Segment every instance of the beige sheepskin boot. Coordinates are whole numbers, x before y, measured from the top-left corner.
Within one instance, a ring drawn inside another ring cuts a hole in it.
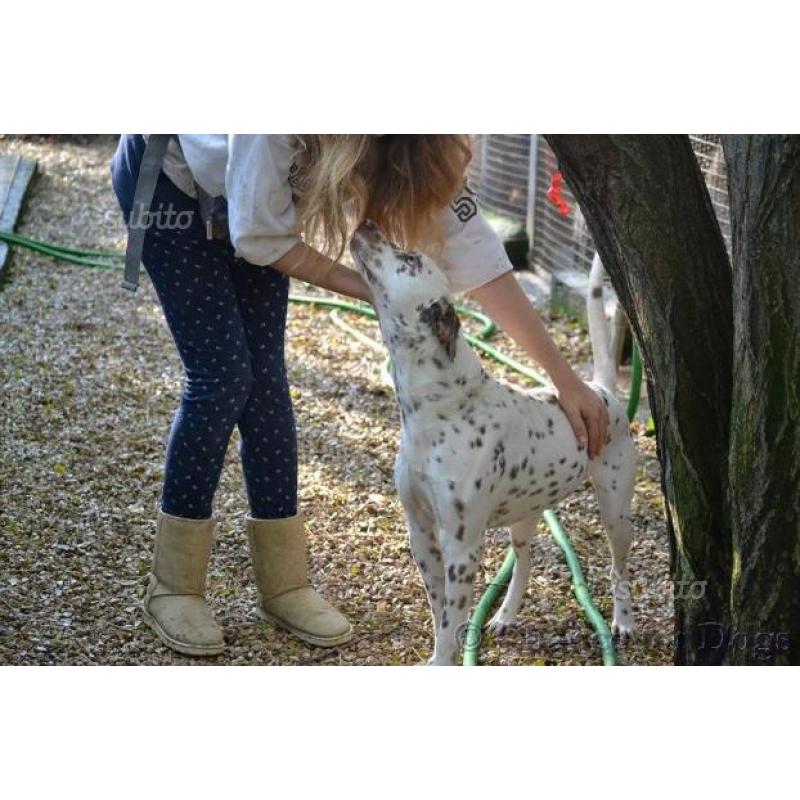
[[[286,629],[302,640],[316,646],[329,647],[344,644],[352,638],[353,630],[350,622],[311,587],[308,580],[305,525],[301,514],[282,519],[256,519],[248,516],[246,520],[248,536],[256,582],[260,596],[260,612],[263,617]]]
[[[223,649],[223,634],[204,598],[208,565],[217,521],[216,517],[200,520],[176,517],[159,510],[152,568],[143,604],[144,617],[162,641],[172,649],[184,654],[196,656],[218,655]]]

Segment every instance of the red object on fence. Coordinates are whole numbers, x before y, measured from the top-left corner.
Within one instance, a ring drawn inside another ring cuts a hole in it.
[[[564,180],[561,172],[557,171],[553,173],[550,186],[547,192],[548,199],[557,209],[562,216],[566,216],[570,213],[570,208],[569,204],[563,195]]]

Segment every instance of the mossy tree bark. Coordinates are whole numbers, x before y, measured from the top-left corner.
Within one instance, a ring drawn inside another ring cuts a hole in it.
[[[547,137],[568,183],[577,198],[609,276],[632,325],[642,353],[656,429],[668,528],[672,539],[672,567],[676,588],[676,664],[722,664],[727,650],[710,632],[729,629],[732,537],[726,499],[732,380],[731,370],[733,333],[732,276],[724,242],[696,159],[686,136],[588,136],[552,135]]]
[[[676,594],[676,664],[800,663],[800,245],[800,136],[725,136],[733,230],[733,269],[729,263],[705,185],[687,136],[556,136],[548,137],[587,221],[612,282],[631,321],[643,355],[656,425],[676,584],[691,591]],[[705,584],[703,594],[690,588]]]
[[[730,657],[732,663],[751,663],[775,653],[779,662],[799,664],[800,654],[800,136],[728,136],[723,142],[729,177],[733,242],[734,349],[729,482],[729,497],[733,534],[732,607]]]

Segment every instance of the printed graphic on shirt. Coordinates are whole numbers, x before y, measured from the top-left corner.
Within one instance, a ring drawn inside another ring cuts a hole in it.
[[[477,201],[477,193],[469,186],[468,182],[465,182],[463,192],[451,204],[451,208],[459,220],[464,224],[478,214]]]

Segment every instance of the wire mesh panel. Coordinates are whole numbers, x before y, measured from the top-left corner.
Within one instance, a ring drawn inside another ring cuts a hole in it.
[[[589,272],[595,248],[583,216],[568,187],[564,185],[563,194],[570,207],[570,213],[563,217],[546,196],[553,174],[558,168],[556,158],[542,136],[484,134],[475,136],[473,161],[470,167],[470,182],[478,194],[480,204],[484,209],[527,224],[527,232],[531,245],[530,259],[533,264],[551,272],[570,270]],[[730,219],[727,191],[727,177],[720,136],[715,134],[691,134],[689,138],[704,176],[726,245],[730,249]],[[535,141],[535,175],[530,175],[531,141]],[[533,197],[529,197],[530,183],[533,189]]]
[[[705,178],[711,200],[729,253],[731,246],[731,228],[726,165],[723,154],[720,135],[712,134],[689,134],[690,140],[702,172]]]
[[[473,160],[470,166],[469,180],[471,184],[478,194],[479,203],[483,209],[520,222],[525,222],[528,214],[528,182],[531,134],[502,135],[498,134],[483,134],[476,137]]]
[[[532,241],[531,260],[535,265],[551,272],[571,270],[589,271],[595,248],[583,215],[567,185],[563,185],[563,196],[570,208],[570,213],[564,217],[548,199],[547,194],[553,174],[558,171],[557,158],[542,136],[537,138],[537,155],[533,212],[532,217],[533,231],[529,231],[529,237]]]
[[[556,207],[548,201],[546,196],[553,174],[558,168],[555,156],[542,136],[537,136],[536,168],[533,219],[533,230],[527,233],[532,240],[531,261],[537,266],[550,271],[577,270],[588,273],[595,250],[593,241],[579,207],[568,187],[564,184],[563,195],[570,207],[570,212],[566,217],[561,215]],[[696,134],[689,137],[705,179],[726,245],[730,249],[730,219],[727,190],[727,178],[720,135]]]

